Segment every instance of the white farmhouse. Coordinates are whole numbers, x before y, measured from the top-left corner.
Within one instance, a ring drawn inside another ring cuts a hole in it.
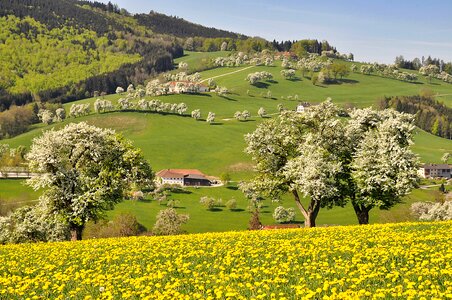
[[[156,176],[160,184],[167,184],[185,186],[210,186],[211,184],[210,180],[203,173],[198,170],[194,169],[165,169],[158,172]]]
[[[448,178],[446,179],[452,178],[452,165],[448,164],[424,164],[418,171],[418,173],[421,177],[426,178],[432,178],[439,177]]]
[[[167,84],[169,92],[169,93],[173,94],[190,93],[197,93],[208,92],[210,88],[206,85],[198,82],[186,81],[172,81]]]

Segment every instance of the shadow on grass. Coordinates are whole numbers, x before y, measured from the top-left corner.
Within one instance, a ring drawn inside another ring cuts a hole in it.
[[[237,208],[235,209],[230,209],[230,211],[235,212],[241,212],[245,211],[245,209]]]
[[[344,83],[347,84],[355,84],[360,82],[358,80],[348,79],[340,79],[336,81],[340,84]]]
[[[192,192],[188,190],[182,189],[175,189],[170,191],[171,193],[180,194],[192,194]]]
[[[238,187],[236,186],[228,186],[225,188],[232,190],[238,190]]]
[[[211,212],[219,212],[224,210],[221,208],[216,207],[208,210]]]
[[[265,89],[269,87],[270,85],[270,84],[262,82],[256,82],[254,85],[255,87]]]
[[[150,203],[154,200],[150,199],[140,199],[134,200],[132,199],[129,201],[134,202],[149,203]]]
[[[236,101],[238,100],[225,96],[220,96],[218,97],[223,98],[229,101]]]
[[[294,77],[292,78],[287,78],[286,80],[294,82],[295,82],[303,80],[299,77]]]
[[[220,122],[212,122],[214,123],[210,123],[210,125],[215,125],[213,126],[222,125],[224,124]]]

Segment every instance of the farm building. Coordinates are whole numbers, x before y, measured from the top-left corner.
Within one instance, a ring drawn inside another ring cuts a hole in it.
[[[442,177],[447,179],[452,178],[452,165],[448,164],[424,164],[419,170],[418,172],[421,177],[426,178]]]
[[[197,93],[208,92],[210,88],[206,85],[198,82],[184,81],[172,81],[167,84],[168,86],[169,93],[175,94],[186,93]]]
[[[307,102],[302,102],[304,103],[299,103],[296,108],[296,112],[301,113],[305,112],[306,109],[311,106],[311,104]]]
[[[198,170],[194,169],[165,169],[160,171],[155,175],[161,184],[175,184],[183,186],[211,186],[211,181],[203,173]]]

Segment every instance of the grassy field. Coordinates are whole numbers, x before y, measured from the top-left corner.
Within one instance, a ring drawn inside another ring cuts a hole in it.
[[[216,233],[162,237],[142,237],[99,239],[76,242],[42,243],[0,246],[0,298],[7,299],[243,299],[450,299],[452,295],[452,262],[451,257],[452,221],[431,223],[411,223],[303,229]]]
[[[350,80],[341,84],[326,86],[315,86],[307,79],[291,81],[283,79],[279,74],[281,67],[255,67],[229,75],[228,74],[244,68],[219,68],[202,72],[202,78],[226,75],[215,79],[219,85],[228,87],[232,93],[226,97],[220,97],[211,93],[200,95],[171,95],[158,97],[161,101],[173,103],[184,102],[189,106],[188,113],[195,109],[200,109],[204,118],[210,110],[217,114],[215,125],[209,125],[204,120],[197,121],[187,116],[138,112],[115,112],[66,120],[62,123],[46,126],[42,124],[34,125],[31,131],[11,139],[0,141],[14,147],[21,145],[29,146],[33,138],[50,128],[60,128],[70,122],[84,121],[96,126],[114,129],[133,141],[134,145],[141,149],[155,171],[167,168],[196,168],[209,175],[217,176],[225,172],[230,173],[233,181],[237,181],[249,178],[252,174],[252,165],[250,159],[243,151],[245,144],[243,137],[246,133],[252,132],[263,119],[256,117],[258,108],[264,107],[269,114],[277,114],[277,104],[282,103],[287,109],[295,109],[298,101],[288,100],[286,96],[298,94],[302,101],[322,101],[330,95],[337,104],[353,103],[361,107],[371,105],[380,97],[387,95],[416,94],[424,86],[430,86],[436,93],[445,94],[452,92],[452,85],[439,82],[418,84],[407,83],[396,80],[358,74],[350,74]],[[185,228],[190,232],[198,232],[246,228],[249,216],[246,210],[247,202],[239,191],[224,188],[192,190],[190,194],[172,195],[182,202],[179,211],[191,214],[191,219]],[[423,162],[439,162],[444,152],[452,152],[452,141],[440,138],[419,130],[415,136],[415,144],[412,148],[420,157]],[[151,228],[158,210],[164,208],[153,202],[127,202],[119,204],[111,216],[123,212],[132,212],[144,226]],[[21,202],[36,199],[38,194],[20,185],[18,181],[0,181],[0,197],[11,202]],[[322,211],[319,216],[319,224],[355,224],[356,220],[353,210],[349,207]],[[199,199],[204,193],[226,201],[233,197],[239,202],[239,206],[243,211],[230,212],[225,208],[215,212],[208,212],[199,205]],[[371,222],[383,222],[407,220],[407,206],[401,205],[389,212],[374,211],[371,216]],[[244,79],[247,74],[260,70],[266,70],[274,74],[276,82],[264,84],[261,88],[249,85]],[[224,53],[191,53],[180,59],[194,65],[207,56],[224,55]],[[247,109],[252,113],[252,119],[246,122],[240,122],[232,118],[235,111]],[[432,198],[428,191],[415,191],[407,203],[420,199]],[[270,202],[262,215],[265,223],[273,222],[271,215],[275,204]],[[120,95],[110,95],[105,97],[115,104]],[[269,99],[262,96],[269,90],[273,93],[273,98]],[[76,103],[93,103],[96,99],[90,98]],[[293,202],[289,200],[284,202],[284,206],[291,207]],[[64,104],[67,111],[73,103]]]

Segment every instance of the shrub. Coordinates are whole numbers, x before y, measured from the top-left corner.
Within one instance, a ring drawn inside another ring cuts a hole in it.
[[[236,199],[233,198],[231,199],[226,202],[226,206],[229,210],[233,210],[237,208],[237,203]]]
[[[220,179],[223,183],[227,185],[231,180],[231,177],[229,173],[225,172],[220,175]]]
[[[144,198],[144,193],[141,191],[135,191],[131,193],[131,196],[132,200],[136,200],[135,201],[139,200],[143,200]]]
[[[418,219],[424,221],[433,221],[452,220],[452,201],[446,201],[442,203],[440,202],[436,203],[428,202],[416,202],[411,205],[411,211],[414,216]]]
[[[68,226],[63,223],[58,217],[59,216],[50,213],[45,205],[40,204],[35,206],[26,206],[17,209],[6,217],[0,217],[0,244],[7,243],[13,243],[36,242],[41,241],[45,242],[50,241],[59,241],[68,240],[70,235]]]
[[[139,223],[134,215],[128,213],[124,213],[118,215],[113,219],[112,226],[115,237],[120,237],[135,236],[145,231],[145,228]]]
[[[123,213],[114,217],[112,221],[105,220],[95,223],[87,223],[86,227],[83,233],[83,238],[102,238],[121,237],[136,236],[141,234],[146,231],[145,227],[139,223],[134,215],[127,213]]]
[[[184,233],[181,229],[181,225],[185,223],[189,220],[189,215],[179,214],[177,212],[174,208],[167,208],[169,209],[162,210],[158,213],[156,222],[152,230],[155,235],[174,235]]]
[[[216,205],[217,204],[215,200],[215,198],[206,196],[202,196],[200,200],[201,205],[202,205],[208,209],[208,210],[212,210]]]
[[[180,205],[180,201],[179,200],[171,199],[169,201],[168,199],[167,206],[167,207],[174,208],[179,206]]]
[[[286,209],[282,206],[279,206],[275,208],[275,210],[273,214],[273,218],[274,218],[276,222],[281,223],[291,222],[295,220],[295,212],[294,208],[290,208]]]

